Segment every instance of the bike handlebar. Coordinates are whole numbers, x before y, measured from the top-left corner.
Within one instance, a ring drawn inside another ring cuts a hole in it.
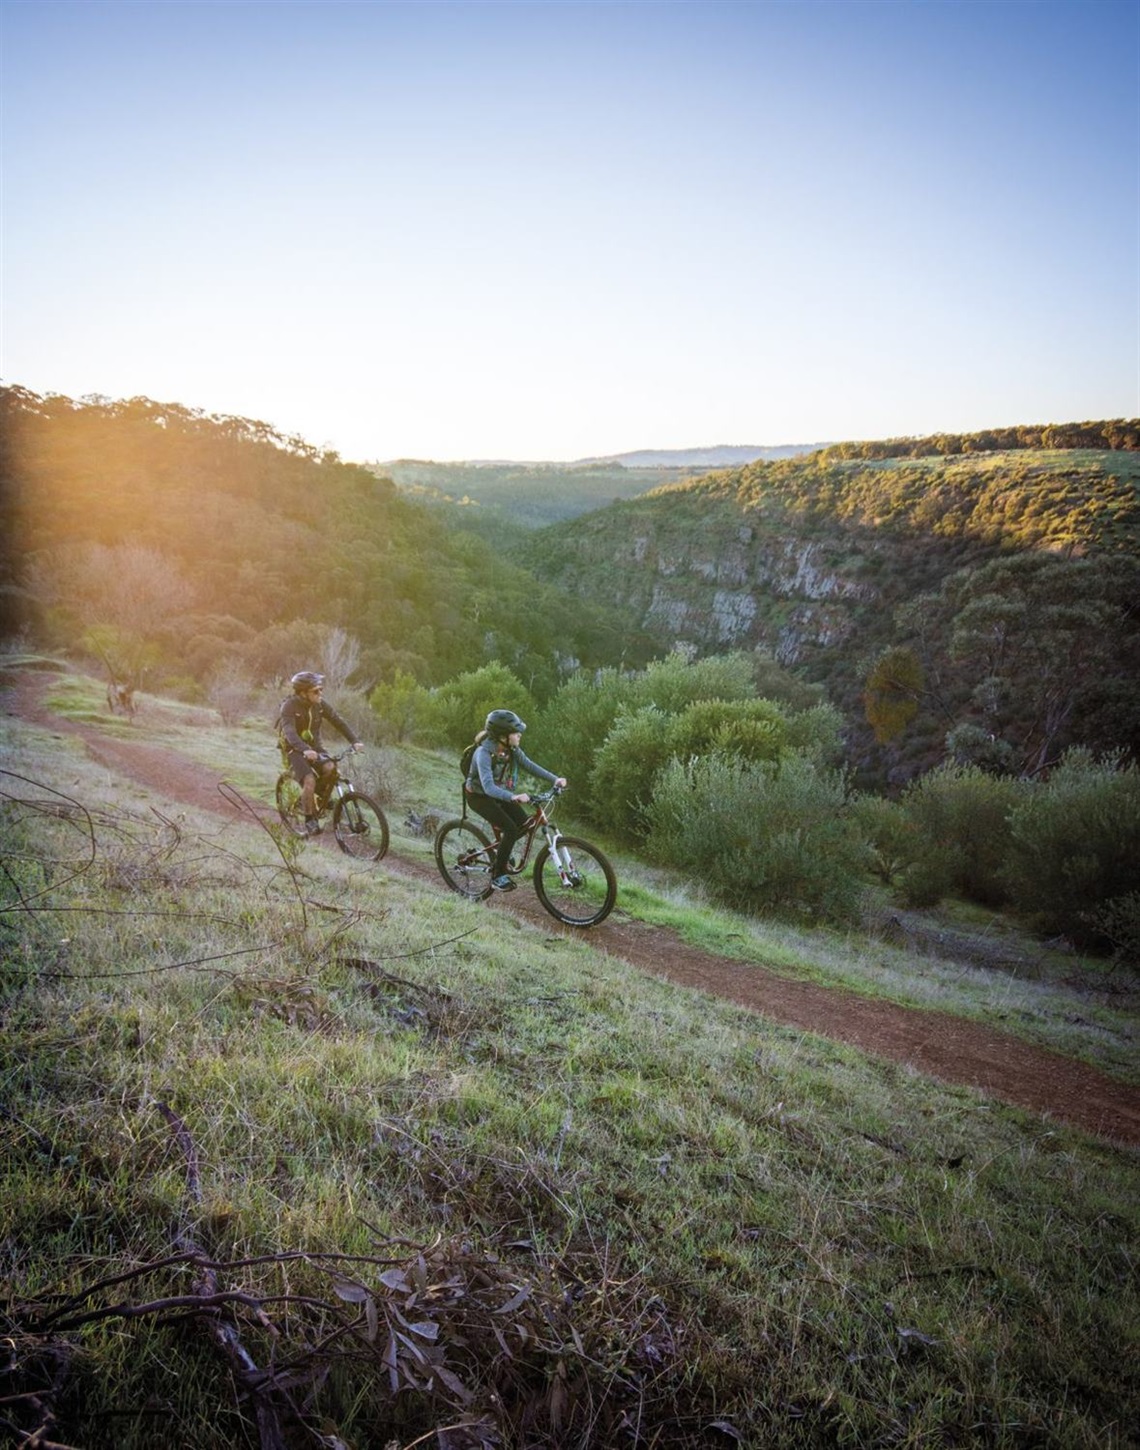
[[[563,793],[563,787],[552,786],[548,791],[536,793],[528,793],[530,798],[530,803],[536,805],[546,805]]]

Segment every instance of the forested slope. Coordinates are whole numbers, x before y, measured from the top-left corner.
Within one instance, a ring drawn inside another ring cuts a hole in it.
[[[543,530],[531,553],[544,575],[583,597],[630,611],[663,649],[680,647],[702,655],[743,647],[765,652],[825,688],[847,714],[852,754],[872,776],[902,779],[940,758],[951,730],[969,759],[996,745],[1014,768],[1037,769],[1068,743],[1135,749],[1140,745],[1140,639],[1135,602],[1140,596],[1140,455],[1130,449],[1034,448],[975,453],[946,454],[910,439],[913,456],[845,458],[841,449],[709,475]],[[1076,437],[1136,438],[1129,425],[1083,425]]]
[[[624,619],[565,596],[402,495],[391,482],[254,420],[212,416],[146,399],[73,401],[10,387],[0,395],[6,440],[4,490],[11,550],[0,579],[9,629],[31,624],[45,639],[69,646],[96,627],[107,651],[151,669],[151,680],[202,682],[224,664],[266,680],[290,671],[312,651],[318,630],[337,628],[360,642],[360,677],[365,683],[402,669],[426,684],[500,658],[541,693],[557,682],[560,660],[600,665],[638,656],[639,641]]]

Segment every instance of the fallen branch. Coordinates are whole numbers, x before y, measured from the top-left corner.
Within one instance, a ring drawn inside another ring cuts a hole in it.
[[[235,1291],[218,1291],[216,1271],[199,1262],[201,1274],[195,1295],[168,1302],[167,1308],[192,1307],[197,1321],[220,1352],[236,1381],[245,1391],[254,1406],[261,1450],[288,1450],[277,1408],[264,1391],[261,1371],[242,1343],[236,1327],[218,1318],[202,1318],[203,1312],[231,1304],[242,1304],[252,1309],[267,1324],[261,1301],[253,1296]],[[175,1138],[186,1160],[188,1193],[196,1206],[201,1204],[201,1188],[196,1147],[192,1136],[182,1119],[165,1103],[159,1102],[157,1107],[174,1131]],[[179,1229],[178,1239],[185,1249],[198,1249],[184,1229]],[[160,1312],[153,1306],[133,1306],[130,1318],[144,1312]]]

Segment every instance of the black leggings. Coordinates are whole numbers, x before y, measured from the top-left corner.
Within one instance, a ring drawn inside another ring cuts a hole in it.
[[[469,807],[494,826],[498,827],[501,833],[492,873],[497,877],[505,873],[509,862],[512,847],[522,832],[529,817],[525,808],[518,802],[504,801],[481,794],[467,793],[467,800]]]

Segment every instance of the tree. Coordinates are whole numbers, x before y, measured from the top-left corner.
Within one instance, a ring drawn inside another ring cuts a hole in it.
[[[370,707],[378,719],[381,738],[390,742],[400,743],[414,736],[430,696],[428,691],[418,683],[414,676],[397,668],[392,682],[382,682],[375,687],[369,697]]]
[[[331,695],[341,692],[357,669],[360,658],[360,645],[357,639],[338,626],[333,626],[326,629],[319,657],[321,671],[326,675],[326,687]]]
[[[1089,690],[1119,669],[1119,644],[1126,625],[1114,588],[1118,571],[1105,561],[1063,559],[1051,554],[1029,553],[993,561],[978,569],[953,576],[943,590],[953,609],[949,647],[950,658],[972,678],[971,708],[977,720],[996,740],[1007,739],[1016,747],[1022,772],[1039,774],[1055,757]]]
[[[27,570],[28,589],[44,609],[60,639],[77,642],[103,661],[113,682],[139,689],[144,672],[154,669],[163,658],[166,630],[194,605],[194,591],[174,562],[156,551],[139,546],[90,543],[45,551]]]
[[[867,678],[864,691],[865,714],[880,745],[897,739],[917,714],[925,689],[925,674],[916,653],[910,648],[897,646],[888,649],[879,657]]]

